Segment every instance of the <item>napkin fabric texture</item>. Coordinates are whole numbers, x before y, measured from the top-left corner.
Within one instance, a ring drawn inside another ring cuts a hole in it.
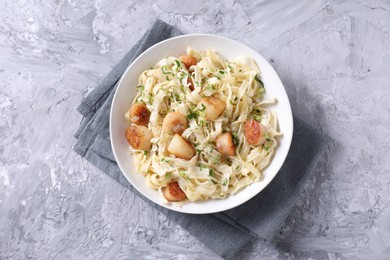
[[[122,174],[115,161],[110,143],[109,128],[109,117],[111,104],[117,83],[129,64],[144,51],[153,45],[163,40],[182,34],[179,30],[157,19],[147,32],[112,70],[101,83],[88,94],[77,109],[83,117],[81,124],[75,135],[77,141],[73,149],[79,154],[132,192],[132,196],[139,196],[148,202],[150,206],[156,208],[170,219],[177,223],[216,253],[226,259],[232,259],[252,238],[262,238],[268,241],[272,239],[294,205],[301,190],[307,179],[311,174],[321,155],[330,141],[329,137],[320,134],[301,120],[294,118],[294,132],[293,139],[289,154],[282,168],[268,187],[246,203],[233,209],[220,213],[200,215],[185,214],[172,211],[151,202],[133,188]]]

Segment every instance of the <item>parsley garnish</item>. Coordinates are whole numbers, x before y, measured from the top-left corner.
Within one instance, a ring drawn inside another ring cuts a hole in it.
[[[165,176],[167,178],[168,178],[173,174],[171,173],[166,173]]]
[[[181,64],[179,60],[175,60],[175,62],[178,68],[179,68]]]
[[[265,133],[266,141],[271,141],[271,139],[269,137],[269,133],[267,132]]]
[[[201,104],[201,108],[197,110],[200,111],[205,111],[206,107],[204,104]]]
[[[229,180],[225,179],[224,178],[222,185],[225,186],[227,185],[227,181]]]
[[[163,74],[171,74],[171,72],[167,70],[166,66],[162,66],[161,69]]]
[[[256,114],[257,115],[252,115],[251,118],[259,122],[261,121],[262,117],[261,116]]]
[[[148,155],[148,151],[144,151],[143,153],[146,157]]]
[[[264,150],[268,152],[270,149],[270,147],[266,146],[264,146]]]
[[[153,95],[151,94],[149,94],[148,100],[149,104],[152,104],[153,102]]]
[[[197,119],[198,115],[198,112],[197,111],[193,111],[188,114],[187,115],[187,119]]]
[[[220,160],[221,155],[219,154],[218,153],[217,157],[215,157],[213,161],[215,163],[213,164],[217,164],[221,161]]]
[[[240,144],[239,143],[239,140],[236,133],[232,133],[233,140],[233,144],[236,145]]]
[[[208,84],[206,88],[206,89],[210,89],[215,90],[216,89],[214,84]]]
[[[213,169],[209,169],[209,176],[214,177],[215,177],[215,174]]]
[[[260,84],[262,88],[264,88],[264,84],[262,80],[257,76],[259,75],[255,75],[255,80]]]
[[[189,177],[183,172],[179,172],[179,174],[181,177],[186,179],[189,180]]]
[[[219,72],[220,74],[224,74],[226,73],[222,70],[220,70]]]
[[[138,85],[136,88],[141,91],[145,90],[144,89],[144,85]]]
[[[161,161],[164,162],[168,163],[171,161],[169,160],[164,157],[162,157]]]

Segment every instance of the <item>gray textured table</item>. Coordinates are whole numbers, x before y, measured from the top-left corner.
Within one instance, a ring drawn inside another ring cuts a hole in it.
[[[260,52],[272,63],[285,84],[295,114],[333,136],[340,146],[336,153],[331,148],[316,169],[315,175],[307,184],[299,200],[274,241],[270,245],[258,240],[245,247],[236,259],[368,259],[389,259],[390,255],[390,32],[390,3],[386,1],[291,1],[277,0],[254,4],[250,1],[175,1],[122,1],[118,0],[84,1],[25,1],[5,0],[0,5],[0,259],[220,259],[182,229],[157,212],[145,210],[145,203],[140,199],[129,200],[129,192],[76,155],[71,149],[75,141],[73,135],[81,119],[74,108],[79,104],[83,96],[98,83],[110,69],[146,30],[156,17],[176,26],[185,33],[212,33],[236,39]]]

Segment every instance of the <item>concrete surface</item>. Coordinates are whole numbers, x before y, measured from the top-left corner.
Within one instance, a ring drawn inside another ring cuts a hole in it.
[[[130,200],[128,191],[75,154],[71,148],[75,141],[73,135],[81,119],[75,108],[81,100],[101,79],[146,30],[156,17],[176,26],[185,33],[212,33],[238,40],[260,52],[273,64],[286,86],[295,114],[333,137],[340,145],[338,152],[329,150],[317,168],[315,175],[307,184],[297,203],[274,241],[268,244],[258,240],[251,243],[242,250],[236,259],[390,259],[390,65],[390,1],[260,1],[180,1],[60,0],[4,0],[0,5],[0,259],[221,259],[192,236],[157,212],[149,210],[141,199]]]

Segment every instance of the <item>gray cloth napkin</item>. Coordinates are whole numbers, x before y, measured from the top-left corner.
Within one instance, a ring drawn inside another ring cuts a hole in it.
[[[157,19],[149,30],[113,69],[104,80],[87,95],[77,109],[83,117],[81,124],[75,135],[78,140],[73,149],[105,173],[130,190],[134,196],[139,196],[149,202],[150,206],[156,208],[188,231],[212,250],[225,259],[232,259],[251,238],[262,238],[268,241],[272,239],[294,205],[303,186],[313,170],[326,146],[330,141],[329,137],[320,134],[300,120],[294,118],[294,131],[293,140],[289,154],[282,168],[270,185],[264,190],[245,204],[225,212],[212,214],[200,215],[185,214],[172,211],[150,202],[133,188],[122,174],[116,163],[113,155],[109,138],[109,116],[112,99],[118,81],[129,64],[146,49],[162,40],[182,34],[179,30]]]

